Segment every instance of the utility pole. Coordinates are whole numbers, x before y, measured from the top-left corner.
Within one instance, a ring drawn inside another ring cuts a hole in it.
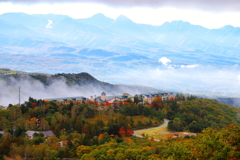
[[[20,106],[20,86],[19,88],[19,108]]]

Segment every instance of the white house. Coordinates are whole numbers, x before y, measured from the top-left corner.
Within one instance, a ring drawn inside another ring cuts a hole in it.
[[[34,134],[34,133],[38,133],[39,135],[41,132],[44,136],[45,137],[54,135],[53,134],[53,132],[51,131],[27,131],[26,133],[30,139],[32,139]]]

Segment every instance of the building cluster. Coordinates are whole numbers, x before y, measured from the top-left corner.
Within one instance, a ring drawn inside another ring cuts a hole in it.
[[[113,96],[107,96],[105,92],[103,92],[102,91],[101,96],[93,96],[95,97],[91,96],[90,99],[92,101],[96,101],[100,103],[105,103],[112,104],[116,103],[120,101],[127,101],[125,100],[129,99],[134,102],[134,96],[132,96],[126,93],[121,94],[123,95]]]
[[[156,94],[142,94],[143,98],[144,103],[145,102],[152,103],[152,101],[155,99],[153,98],[159,97],[163,100],[161,101],[165,101],[170,100],[175,98],[175,95],[172,93],[158,93]]]
[[[90,100],[91,101],[97,101],[98,103],[115,104],[119,102],[119,101],[123,101],[132,100],[130,101],[134,102],[134,96],[131,95],[127,93],[123,93],[122,95],[112,96],[106,96],[108,95],[104,92],[102,92],[100,96],[96,96],[96,95],[89,97],[91,98],[81,97],[71,97],[59,98],[47,99],[47,101],[62,102],[66,102],[70,100],[73,101],[81,103],[84,101],[85,102]],[[175,95],[172,93],[155,93],[153,94],[144,94],[138,95],[139,97],[140,95],[143,100],[143,102],[145,102],[152,103],[155,97],[160,97],[163,101],[170,100],[175,98]]]

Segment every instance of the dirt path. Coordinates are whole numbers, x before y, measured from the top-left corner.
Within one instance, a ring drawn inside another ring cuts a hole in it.
[[[138,130],[135,130],[133,134],[135,136],[142,138],[142,135],[137,134],[138,132],[145,131],[153,129],[156,129],[164,127],[168,125],[169,120],[164,119],[164,123],[161,125],[157,127],[150,128]],[[157,141],[160,141],[156,139],[154,139]]]

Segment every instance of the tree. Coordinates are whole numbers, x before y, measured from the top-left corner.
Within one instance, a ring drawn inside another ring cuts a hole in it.
[[[173,120],[169,122],[168,127],[168,129],[176,131],[183,131],[183,126],[182,122],[180,118],[174,118]]]
[[[81,133],[83,125],[82,119],[81,115],[78,115],[76,121],[75,125],[74,126],[74,127],[77,131]]]
[[[203,126],[199,123],[195,121],[193,121],[189,126],[189,131],[197,133],[201,132],[203,128]]]
[[[78,157],[79,158],[80,158],[85,154],[87,154],[91,152],[92,150],[90,146],[87,146],[81,145],[77,147],[76,153]]]

